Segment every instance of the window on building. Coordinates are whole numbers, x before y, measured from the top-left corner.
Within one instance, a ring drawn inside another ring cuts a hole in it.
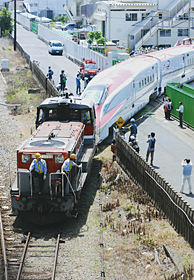
[[[38,3],[34,3],[34,7],[37,7],[38,5]]]
[[[185,36],[189,36],[188,33],[189,35],[188,29],[178,29],[178,36],[182,36],[180,37]]]
[[[150,13],[142,13],[142,20],[144,20],[149,14]]]
[[[160,12],[159,17],[159,19],[162,19],[162,14]]]
[[[162,29],[164,30],[160,30],[160,37],[171,37],[171,29]]]
[[[178,20],[189,20],[189,13],[184,13],[183,15],[179,15]]]
[[[145,29],[141,30],[141,37],[142,37],[150,30],[148,29]]]
[[[137,13],[126,13],[126,21],[137,21]]]

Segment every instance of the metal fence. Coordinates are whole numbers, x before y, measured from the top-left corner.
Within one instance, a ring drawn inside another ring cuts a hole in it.
[[[148,164],[118,133],[116,137],[117,143],[117,160],[120,165],[127,174],[138,184],[144,189],[150,198],[153,204],[157,209],[163,213],[175,230],[183,236],[190,244],[193,249],[194,247],[194,211],[191,207],[172,187],[167,181]]]

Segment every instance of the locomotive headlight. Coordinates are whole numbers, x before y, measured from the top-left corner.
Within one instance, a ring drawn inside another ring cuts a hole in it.
[[[26,163],[30,162],[30,155],[24,154],[22,154],[22,162],[24,163]]]
[[[64,160],[63,155],[55,155],[55,163],[63,163]]]

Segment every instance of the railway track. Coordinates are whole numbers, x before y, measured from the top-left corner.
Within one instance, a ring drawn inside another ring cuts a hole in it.
[[[60,239],[60,228],[55,239],[54,237],[45,233],[45,237],[42,237],[43,233],[41,230],[41,237],[39,231],[37,227],[36,231],[34,230],[28,233],[25,244],[17,276],[16,280],[25,279],[45,279],[45,280],[49,279],[54,280],[56,275],[57,260],[58,256]]]

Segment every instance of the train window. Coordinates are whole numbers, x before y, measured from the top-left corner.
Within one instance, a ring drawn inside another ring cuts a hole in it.
[[[190,60],[190,65],[191,63],[191,58]]]
[[[144,80],[142,80],[142,88],[144,85]]]
[[[193,62],[193,57],[192,59],[192,64]]]
[[[154,80],[154,74],[152,76],[153,78],[153,82]]]
[[[139,82],[139,89],[141,89],[141,82]]]
[[[145,82],[145,86],[146,84],[146,78],[144,80]]]
[[[50,109],[48,112],[49,120],[57,120],[57,109]]]
[[[147,82],[149,83],[149,75],[147,78]]]
[[[133,88],[135,88],[135,82],[133,80]]]
[[[69,112],[69,120],[79,120],[79,111],[76,109],[70,109]]]
[[[152,76],[150,76],[150,83],[152,80]]]

